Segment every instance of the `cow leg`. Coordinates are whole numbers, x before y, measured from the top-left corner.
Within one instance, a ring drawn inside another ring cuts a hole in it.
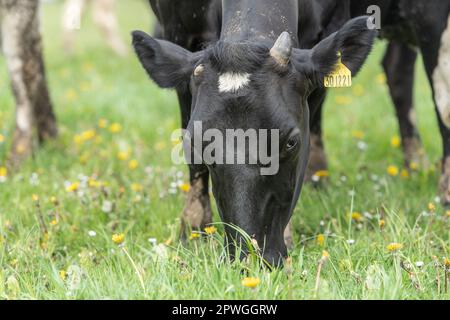
[[[432,88],[434,100],[438,117],[439,126],[442,137],[443,147],[442,172],[440,180],[440,191],[442,198],[442,202],[447,205],[450,204],[450,17],[447,12],[445,17],[446,23],[439,23],[439,16],[434,17],[425,27],[421,29],[422,37],[421,48],[423,55],[425,66]]]
[[[390,41],[383,62],[383,67],[385,71],[391,96],[396,109],[396,114],[398,119],[404,155],[405,165],[409,168],[412,163],[427,165],[426,157],[422,143],[414,122],[413,97],[413,90],[415,63],[417,58],[417,53],[413,49],[402,43],[394,41]]]
[[[74,49],[74,43],[76,31],[81,25],[81,20],[85,6],[86,0],[66,0],[64,5],[64,9],[61,22],[63,33],[63,45],[64,49],[67,54],[72,54]]]
[[[293,245],[292,228],[292,221],[290,221],[287,226],[284,232],[284,240],[285,244],[289,250],[292,249]]]
[[[327,170],[328,166],[327,159],[324,148],[322,137],[322,122],[323,106],[326,95],[326,92],[323,90],[317,90],[312,93],[308,101],[311,111],[311,122],[310,149],[309,160],[307,168],[305,175],[305,181],[310,181],[315,173],[323,170]]]
[[[117,19],[114,10],[114,6],[115,0],[96,0],[93,4],[93,12],[94,20],[104,34],[107,42],[112,49],[120,56],[125,56],[127,53],[127,48],[126,46],[120,37],[119,29]]]
[[[190,180],[190,188],[183,211],[181,219],[181,239],[186,240],[187,231],[193,230],[202,231],[208,224],[212,223],[212,215],[209,192],[209,173],[207,167],[203,165],[193,165],[195,164],[189,166]],[[186,129],[189,122],[192,97],[188,90],[177,90],[181,112],[182,122],[182,128]]]
[[[46,83],[39,28],[38,11],[38,2],[30,0],[3,1],[3,13],[1,24],[3,47],[11,80],[12,87],[16,102],[16,126],[13,139],[10,161],[10,165],[14,166],[18,164],[32,152],[33,142],[33,125],[38,124],[39,137],[43,139],[47,137],[55,136],[57,132],[55,119],[52,109]]]

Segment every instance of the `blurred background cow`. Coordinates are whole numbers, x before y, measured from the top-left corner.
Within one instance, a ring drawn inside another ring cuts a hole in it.
[[[96,24],[103,34],[107,43],[115,53],[121,56],[125,56],[127,53],[127,47],[120,37],[119,34],[119,28],[117,18],[115,14],[115,0],[66,0],[65,5],[64,12],[62,16],[62,26],[64,33],[64,48],[67,53],[73,53],[76,31],[79,27],[80,20],[86,11],[86,5],[90,4],[92,7],[92,14],[94,23]]]
[[[48,138],[55,137],[58,132],[47,85],[42,50],[39,17],[39,2],[35,0],[0,0],[0,12],[1,34],[3,52],[6,60],[16,104],[16,126],[13,138],[10,160],[12,166],[17,164],[32,152],[34,141],[34,128],[36,128],[38,141],[42,142]]]

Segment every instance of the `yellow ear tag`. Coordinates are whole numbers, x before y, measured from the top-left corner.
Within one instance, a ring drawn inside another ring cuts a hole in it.
[[[339,51],[338,56],[339,57],[334,71],[332,71],[329,75],[324,78],[324,86],[327,88],[343,88],[352,86],[352,74],[351,70],[346,67],[342,62],[341,58],[341,54]]]

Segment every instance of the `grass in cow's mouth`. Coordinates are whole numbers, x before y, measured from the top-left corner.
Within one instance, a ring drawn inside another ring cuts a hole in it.
[[[62,54],[59,28],[61,5],[57,2],[43,5],[45,49],[49,80],[61,131],[60,139],[47,145],[16,174],[8,171],[0,160],[0,299],[94,299],[98,298],[205,299],[448,299],[447,285],[450,251],[450,212],[440,204],[436,189],[439,170],[440,141],[429,87],[421,64],[417,65],[415,100],[420,131],[431,166],[414,163],[404,169],[394,113],[380,65],[384,44],[379,42],[365,69],[354,81],[354,88],[333,90],[326,105],[324,131],[330,169],[314,175],[320,184],[306,186],[293,218],[294,245],[285,268],[270,271],[262,267],[256,249],[249,259],[229,261],[223,254],[223,225],[218,223],[202,231],[204,237],[193,236],[185,247],[178,242],[179,216],[189,187],[186,167],[172,167],[170,133],[180,125],[177,101],[174,93],[158,89],[150,83],[135,57],[130,54],[126,59],[116,58],[105,46],[86,20],[78,39],[79,49],[71,60]],[[129,30],[151,28],[143,1],[121,1],[119,11],[125,39]],[[12,95],[3,91],[0,97],[0,159],[4,159],[10,143],[14,113]],[[0,87],[8,86],[4,60],[0,58]],[[249,237],[249,248],[256,247]]]

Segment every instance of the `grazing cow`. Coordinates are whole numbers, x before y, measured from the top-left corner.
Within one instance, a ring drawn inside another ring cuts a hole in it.
[[[418,48],[422,54],[426,72],[432,88],[443,145],[442,173],[440,181],[440,191],[443,203],[450,204],[450,54],[450,0],[420,0],[410,1],[402,0],[398,1],[382,0],[378,1],[346,0],[318,0],[323,11],[322,18],[323,36],[336,30],[352,17],[365,13],[370,5],[378,5],[381,11],[381,29],[380,36],[389,40],[389,44],[382,64],[385,71],[390,92],[397,114],[405,159],[405,164],[408,168],[413,163],[423,163],[425,155],[418,132],[413,121],[413,91],[414,69],[417,53],[413,47]],[[321,137],[321,107],[319,107],[311,125],[312,144],[314,144],[310,157],[311,172],[326,168],[326,160]]]
[[[12,88],[16,102],[16,126],[13,139],[10,164],[14,166],[31,153],[33,145],[33,131],[36,126],[39,142],[43,142],[45,139],[57,136],[57,129],[55,117],[49,95],[46,81],[42,50],[41,38],[39,28],[39,1],[31,0],[0,0],[0,17],[2,46],[12,84]]]
[[[234,248],[232,239],[239,243],[242,239],[230,225],[239,226],[258,243],[265,261],[272,265],[279,265],[287,254],[283,234],[300,194],[309,152],[309,130],[310,112],[307,99],[315,89],[322,86],[324,77],[334,69],[341,52],[342,60],[351,71],[356,74],[370,51],[377,31],[367,29],[368,17],[357,18],[348,22],[338,31],[309,50],[299,49],[299,29],[303,5],[301,0],[250,0],[244,1],[222,0],[220,39],[203,50],[194,53],[172,42],[154,39],[142,31],[133,31],[133,46],[143,66],[153,80],[162,88],[176,88],[178,92],[188,92],[192,102],[187,112],[186,127],[194,138],[195,122],[201,122],[204,130],[211,129],[224,133],[229,129],[260,129],[279,130],[279,147],[276,151],[279,155],[279,169],[275,175],[260,175],[261,164],[238,164],[205,163],[204,167],[211,176],[213,194],[216,200],[219,213],[225,225],[230,254],[234,256]],[[207,144],[201,143],[199,151],[193,142],[195,152],[203,152]],[[194,180],[194,191],[206,187]],[[202,222],[204,218],[193,209],[197,214],[194,218]],[[228,152],[235,154],[237,150],[223,150],[224,154]]]

